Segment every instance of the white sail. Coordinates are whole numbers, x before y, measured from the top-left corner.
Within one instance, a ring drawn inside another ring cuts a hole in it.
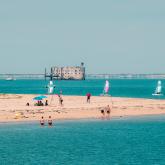
[[[158,88],[157,86],[156,93],[161,93],[161,91],[162,87],[160,85]]]
[[[163,95],[162,92],[162,88],[161,81],[158,81],[156,89],[154,94],[151,95],[158,96]]]
[[[53,94],[55,86],[53,83],[53,81],[50,81],[47,87],[48,87],[48,94]]]
[[[110,97],[111,96],[107,93],[109,93],[110,85],[109,81],[107,79],[104,86],[103,93],[99,95],[102,96]]]
[[[160,94],[162,90],[161,81],[158,81],[158,82],[155,92],[156,94]]]
[[[16,80],[14,77],[7,77],[6,79],[7,81],[11,81]]]
[[[110,81],[106,80],[104,89],[104,93],[107,94],[108,94],[109,90],[109,82]]]

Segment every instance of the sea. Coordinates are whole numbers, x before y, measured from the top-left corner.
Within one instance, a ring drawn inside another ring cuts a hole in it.
[[[113,118],[110,120],[98,120],[56,121],[52,127],[45,126],[43,127],[36,123],[16,123],[0,124],[0,164],[5,165],[165,165],[165,116],[147,116],[149,117]]]
[[[160,97],[156,96],[151,96],[154,92],[157,85],[157,79],[111,79],[113,80],[109,80],[110,84],[110,89],[109,94],[115,97],[127,97],[138,98],[161,99],[165,99],[165,95]],[[56,86],[54,93],[58,94],[61,90],[63,94],[64,95],[81,95],[83,96],[87,94],[85,93],[90,93],[94,96],[98,96],[103,93],[104,86],[106,81],[102,79],[90,80],[91,79],[83,81],[79,81],[69,80],[70,81],[62,80],[55,80],[54,83]],[[47,94],[47,88],[46,88],[49,81],[41,80],[18,80],[12,81],[0,80],[0,93],[24,94]],[[165,80],[161,80],[163,89],[162,93],[165,93]]]
[[[159,115],[157,116],[127,117],[114,117],[110,120],[93,119],[83,120],[70,120],[54,121],[52,128],[48,126],[41,127],[38,122],[10,123],[0,123],[0,165],[71,165],[149,165],[165,165],[165,115]],[[110,81],[110,89],[109,94],[116,97],[140,98],[157,99],[164,99],[164,96],[158,97],[152,96],[157,84],[158,80],[140,79],[133,80],[123,79],[114,79]],[[89,92],[94,96],[99,96],[103,91],[105,80],[86,80],[84,81],[53,81],[56,86],[54,93],[58,93],[62,91],[63,95],[85,95]],[[22,80],[10,81],[0,80],[0,93],[27,94],[46,94],[48,81],[42,80]],[[162,86],[165,86],[165,80],[162,80]],[[165,93],[164,87],[162,92]]]

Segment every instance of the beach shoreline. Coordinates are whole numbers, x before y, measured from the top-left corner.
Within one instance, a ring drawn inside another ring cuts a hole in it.
[[[137,119],[144,118],[144,116],[146,120],[147,117],[156,117],[165,116],[165,113],[161,113],[163,114],[150,114],[142,115],[138,115],[134,116],[136,115],[120,116],[113,116],[109,119],[95,118],[65,118],[57,119],[53,119],[53,126],[57,125],[56,124],[56,123],[61,122],[87,122],[92,121],[90,122],[97,121],[114,121],[122,119],[128,120],[126,119]],[[8,121],[0,121],[0,125],[6,125],[10,124],[9,125],[30,124],[38,124],[39,126],[39,120],[17,120],[13,121],[12,120]],[[46,122],[45,125],[48,125]]]
[[[33,98],[37,96],[32,94],[0,94],[0,123],[29,122],[36,122],[40,120],[42,115],[47,122],[49,116],[51,116],[53,120],[66,120],[97,119],[99,120],[104,118],[108,120],[106,112],[104,117],[101,113],[101,109],[106,109],[106,106],[109,105],[111,110],[110,118],[117,117],[128,117],[154,115],[165,115],[165,101],[162,100],[135,98],[108,97],[92,96],[91,98],[91,102],[89,103],[86,102],[86,96],[62,96],[64,105],[60,107],[58,96],[56,95],[51,96],[45,95],[49,98],[44,99],[43,102],[47,99],[49,104],[51,101],[51,105],[45,106],[34,106],[35,102]],[[30,104],[30,106],[26,106],[26,102]]]

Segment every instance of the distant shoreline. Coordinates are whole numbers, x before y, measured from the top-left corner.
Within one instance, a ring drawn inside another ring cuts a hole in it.
[[[165,73],[163,74],[86,74],[86,76],[85,76],[87,80],[90,79],[165,79]],[[5,74],[0,74],[0,80],[4,80],[8,78],[9,77],[14,77],[16,79],[45,79],[45,74],[16,74],[7,73]],[[71,80],[67,80],[65,81],[69,81]]]

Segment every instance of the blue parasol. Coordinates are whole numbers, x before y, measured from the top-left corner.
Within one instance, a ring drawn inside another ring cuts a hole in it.
[[[39,101],[43,99],[40,97],[34,97],[33,100],[36,100]]]
[[[48,97],[44,95],[39,95],[41,96],[36,96],[43,99]]]

